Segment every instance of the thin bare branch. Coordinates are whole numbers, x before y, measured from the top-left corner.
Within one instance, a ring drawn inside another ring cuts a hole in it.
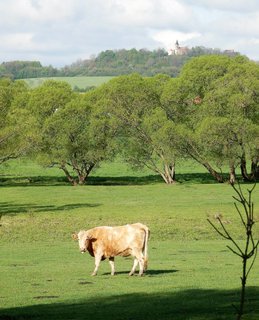
[[[242,255],[241,254],[237,252],[229,246],[227,245],[226,247],[235,254],[242,258]]]
[[[234,205],[239,215],[242,222],[246,229],[246,224],[240,210],[239,209],[236,203],[234,203]]]
[[[238,243],[234,240],[229,232],[224,225],[220,218],[217,218],[221,226],[222,230],[218,228],[208,219],[207,219],[210,224],[214,229],[220,235],[225,239],[230,240],[235,247],[234,249],[227,244],[227,248],[233,253],[241,258],[243,263],[241,282],[241,286],[240,301],[239,308],[234,307],[237,312],[237,320],[241,319],[244,313],[245,296],[246,288],[246,283],[248,275],[249,275],[254,264],[257,256],[259,244],[259,240],[255,241],[253,237],[252,228],[255,223],[254,218],[254,205],[252,201],[252,193],[254,189],[256,184],[248,191],[248,195],[245,197],[241,188],[240,184],[238,184],[238,189],[233,183],[231,185],[238,196],[233,196],[234,200],[241,204],[241,208],[245,211],[243,215],[241,210],[235,202],[234,204],[236,209],[238,213],[242,223],[245,228],[246,239],[245,244],[245,248],[242,250]],[[251,264],[248,269],[248,260],[253,257]]]
[[[222,233],[208,218],[207,220],[217,233],[223,237],[224,238],[229,240],[229,237]]]
[[[251,209],[251,218],[253,222],[254,220],[254,205],[252,202]]]
[[[239,199],[234,196],[233,195],[234,200],[235,200],[242,204],[243,207],[246,215],[247,219],[249,219],[249,213],[247,208],[248,204],[248,203],[246,199],[243,194],[240,184],[238,182],[239,190],[232,184],[233,185],[231,185],[233,189],[234,189],[237,194],[239,198]]]
[[[238,199],[237,197],[233,196],[233,199],[238,202],[241,203],[242,203],[242,200]]]
[[[253,192],[256,186],[256,181],[253,186],[250,190],[251,194]]]
[[[257,255],[258,251],[258,247],[257,247],[259,243],[259,240],[256,246],[254,253],[253,251],[254,256],[253,260],[246,274],[246,276],[247,278],[255,262]]]

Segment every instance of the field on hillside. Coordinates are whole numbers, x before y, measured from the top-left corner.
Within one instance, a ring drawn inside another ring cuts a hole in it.
[[[159,177],[146,170],[136,172],[119,162],[103,164],[93,175],[89,181],[88,185],[75,187],[69,185],[57,169],[44,169],[31,162],[20,160],[0,168],[0,236],[1,240],[0,253],[1,258],[0,263],[1,281],[0,288],[0,319],[16,320],[27,319],[79,319],[123,319],[150,320],[155,319],[196,320],[235,319],[235,311],[231,304],[238,305],[239,297],[241,269],[241,261],[226,248],[227,241],[221,239],[207,222],[207,217],[216,223],[215,215],[221,214],[227,227],[239,243],[243,245],[244,233],[234,206],[233,189],[227,184],[216,184],[203,169],[191,163],[178,167],[178,184],[166,186]],[[97,225],[120,225],[139,221],[147,224],[152,232],[149,244],[149,267],[145,277],[127,277],[133,263],[131,258],[115,258],[117,273],[113,278],[110,274],[110,267],[107,261],[101,262],[98,275],[94,277],[90,276],[94,266],[94,259],[88,254],[80,254],[77,242],[72,241],[71,234],[75,231],[91,228]],[[259,259],[257,259],[248,279],[248,289],[244,320],[254,320],[259,318]],[[257,186],[253,194],[255,205],[255,217],[258,222],[255,226],[255,237],[259,239],[259,189]],[[244,191],[252,186],[243,184]]]
[[[44,82],[44,81],[52,79],[50,80],[64,81],[70,84],[72,88],[76,87],[82,89],[93,86],[98,86],[108,81],[114,77],[108,76],[90,76],[92,77],[86,76],[76,76],[74,77],[56,77],[38,78],[34,78],[24,79],[24,81],[28,83],[28,85],[32,88],[34,88],[40,85]]]

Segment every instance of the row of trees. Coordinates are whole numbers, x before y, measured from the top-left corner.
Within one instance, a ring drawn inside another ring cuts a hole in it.
[[[144,76],[153,76],[159,73],[166,74],[172,77],[176,77],[185,63],[193,57],[211,54],[229,54],[219,49],[214,49],[202,47],[193,47],[184,55],[168,55],[168,52],[164,49],[157,49],[152,51],[145,49],[138,50],[133,48],[129,50],[124,49],[116,50],[108,50],[101,52],[95,57],[84,60],[79,60],[72,64],[61,69],[60,74],[64,76],[73,76],[77,75],[94,76],[117,76],[125,74],[138,73]]]
[[[166,75],[157,75],[146,79],[138,74],[116,77],[107,83],[84,94],[73,92],[70,86],[64,82],[46,81],[38,88],[30,89],[22,82],[0,81],[0,106],[1,110],[0,137],[0,163],[26,154],[36,158],[41,164],[60,167],[72,184],[83,184],[93,169],[105,160],[110,160],[118,154],[132,166],[140,168],[145,166],[161,176],[167,184],[173,184],[177,177],[176,163],[190,158],[195,160],[207,169],[217,181],[224,182],[223,167],[228,166],[229,170],[228,180],[235,182],[237,168],[245,180],[250,181],[259,178],[259,66],[241,56],[233,58],[220,55],[210,55],[191,59],[184,67],[179,77],[171,78]]]
[[[8,77],[12,79],[20,79],[46,77],[69,76],[116,76],[125,74],[138,73],[144,76],[152,76],[159,73],[167,74],[174,77],[178,75],[182,66],[192,57],[215,53],[222,54],[227,54],[217,49],[212,49],[201,47],[195,47],[190,49],[186,55],[179,56],[175,55],[170,56],[165,49],[159,49],[151,51],[144,49],[137,50],[135,49],[108,50],[101,52],[95,57],[94,56],[89,59],[83,60],[79,60],[72,64],[59,69],[49,66],[42,66],[39,61],[17,61],[3,62],[0,66],[0,77]]]
[[[3,62],[0,66],[0,77],[6,77],[12,79],[38,78],[39,77],[53,77],[58,75],[58,71],[57,69],[52,67],[53,66],[42,66],[40,62],[38,61],[11,61],[9,62]]]

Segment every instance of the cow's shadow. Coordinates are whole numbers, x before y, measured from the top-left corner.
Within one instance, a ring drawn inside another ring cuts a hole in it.
[[[144,276],[155,276],[165,274],[172,274],[180,271],[175,269],[170,270],[152,269],[148,269],[144,274]],[[130,271],[130,270],[128,271],[119,271],[115,272],[115,275],[128,275]],[[102,274],[105,275],[110,275],[110,272],[106,272]],[[136,271],[134,275],[134,276],[138,276],[138,271]]]

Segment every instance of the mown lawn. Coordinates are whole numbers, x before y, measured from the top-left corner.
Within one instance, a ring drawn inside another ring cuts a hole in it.
[[[179,183],[167,187],[159,178],[146,171],[134,172],[120,163],[103,165],[90,180],[88,185],[81,187],[73,187],[66,183],[61,174],[53,169],[44,170],[30,162],[19,161],[1,169],[0,190],[0,234],[1,240],[0,259],[0,319],[169,319],[226,319],[235,319],[235,311],[231,304],[238,304],[239,297],[241,266],[241,260],[226,249],[226,241],[220,239],[207,222],[207,217],[216,223],[214,216],[219,213],[223,216],[226,226],[241,244],[244,237],[242,228],[233,204],[233,190],[228,184],[216,184],[201,169],[190,164],[179,169]],[[108,261],[102,262],[97,277],[90,276],[94,266],[93,258],[79,253],[78,244],[71,239],[72,232],[98,225],[119,225],[139,221],[147,224],[151,230],[151,238],[149,244],[149,269],[144,277],[127,277],[133,260],[118,257],[116,263],[117,275],[111,278]],[[259,264],[257,259],[248,281],[248,288],[245,319],[254,320],[259,318],[259,279],[258,272]],[[259,220],[258,188],[254,190],[255,216]],[[256,223],[255,230],[256,238],[259,238],[259,228]],[[244,190],[251,186],[243,185]]]

